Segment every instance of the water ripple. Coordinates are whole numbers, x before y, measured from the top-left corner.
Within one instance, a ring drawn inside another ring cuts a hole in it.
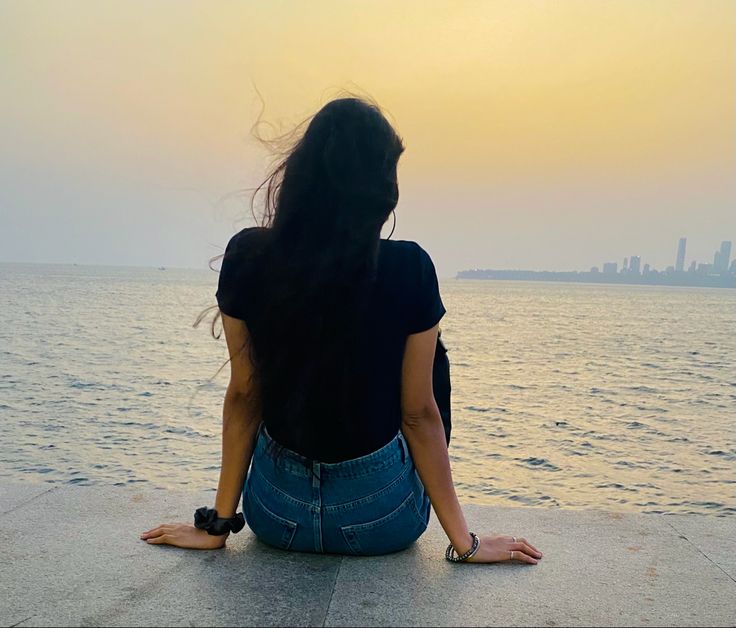
[[[736,291],[681,288],[467,281],[443,281],[440,286],[448,313],[440,324],[452,366],[454,434],[450,450],[460,498],[478,503],[580,508],[612,508],[643,512],[697,512],[736,516],[736,423],[733,419],[736,396],[736,334],[732,333]],[[211,378],[227,359],[225,344],[190,326],[198,313],[213,302],[217,276],[212,272],[0,264],[0,294],[5,322],[0,327],[0,478],[32,477],[52,483],[130,485],[145,483],[153,489],[192,487],[215,490],[219,469],[222,404],[227,372]]]

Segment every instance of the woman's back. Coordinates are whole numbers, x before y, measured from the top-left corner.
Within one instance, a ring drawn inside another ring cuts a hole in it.
[[[448,560],[488,562],[518,558],[534,564],[542,554],[521,539],[502,534],[481,538],[469,531],[453,485],[447,446],[448,431],[434,395],[439,329],[444,312],[434,265],[425,251],[415,242],[382,240],[379,234],[399,199],[397,164],[405,146],[377,106],[352,97],[329,102],[310,121],[305,131],[261,186],[266,198],[263,228],[245,229],[231,239],[224,257],[217,294],[232,370],[223,405],[222,465],[214,509],[198,508],[194,525],[161,526],[144,534],[146,540],[200,548],[222,547],[229,531],[238,532],[246,522],[260,540],[284,549],[351,554],[378,554],[399,550],[413,543],[427,528],[431,502],[451,544],[445,552]],[[245,518],[235,513],[241,493]]]
[[[325,365],[320,363],[313,346],[301,355],[294,355],[293,368],[283,368],[278,384],[262,395],[262,420],[276,442],[308,458],[325,462],[334,462],[356,458],[379,449],[395,437],[401,423],[401,366],[407,336],[433,327],[446,312],[439,293],[435,268],[429,255],[416,242],[380,239],[375,279],[367,286],[359,313],[359,323],[351,343],[341,347],[343,354]],[[217,298],[221,312],[245,321],[257,352],[269,352],[266,330],[272,321],[260,305],[269,301],[269,284],[261,279],[265,274],[258,264],[266,264],[254,252],[266,244],[269,230],[261,228],[247,228],[235,235],[229,243],[222,263]],[[288,416],[293,411],[285,401],[301,388],[303,401],[298,410],[300,417]],[[293,311],[295,324],[314,315],[311,311]],[[296,421],[307,428],[297,434],[291,427]],[[314,309],[319,312],[319,303],[314,303]],[[316,295],[318,301],[325,295]]]

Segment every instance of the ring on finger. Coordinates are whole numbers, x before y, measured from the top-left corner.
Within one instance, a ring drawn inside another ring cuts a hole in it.
[[[518,542],[517,541],[517,537],[513,536],[512,538],[514,543]]]
[[[514,550],[509,550],[510,552],[510,560],[513,560],[514,558]]]

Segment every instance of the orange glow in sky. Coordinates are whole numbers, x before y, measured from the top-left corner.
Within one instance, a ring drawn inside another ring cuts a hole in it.
[[[248,135],[260,107],[254,84],[265,99],[267,119],[286,128],[314,111],[342,87],[370,94],[387,110],[408,147],[401,164],[401,199],[395,236],[425,243],[445,276],[465,267],[581,268],[639,253],[661,268],[670,263],[678,236],[688,235],[690,251],[703,260],[721,239],[736,239],[736,2],[715,0],[515,1],[285,2],[3,2],[0,8],[1,167],[5,171],[0,201],[2,259],[187,265],[200,267],[232,230],[236,209],[212,209],[212,200],[262,176],[265,156]],[[68,252],[52,243],[61,228],[80,241]],[[123,206],[134,224],[119,217]]]

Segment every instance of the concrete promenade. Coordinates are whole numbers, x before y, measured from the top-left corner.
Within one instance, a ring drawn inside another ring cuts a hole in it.
[[[132,487],[79,486],[4,482],[0,488],[0,626],[62,625],[179,626],[256,625],[497,625],[544,626],[591,625],[620,626],[736,626],[736,518],[701,515],[646,515],[586,510],[468,506],[466,512],[471,529],[488,533],[498,531],[527,536],[545,555],[537,566],[507,563],[491,565],[452,565],[443,559],[446,540],[433,514],[431,528],[410,550],[394,555],[371,558],[306,555],[273,550],[257,542],[247,527],[239,535],[232,535],[225,550],[195,551],[148,545],[137,537],[141,531],[167,521],[190,521],[195,507],[212,504],[214,493],[162,491]]]

